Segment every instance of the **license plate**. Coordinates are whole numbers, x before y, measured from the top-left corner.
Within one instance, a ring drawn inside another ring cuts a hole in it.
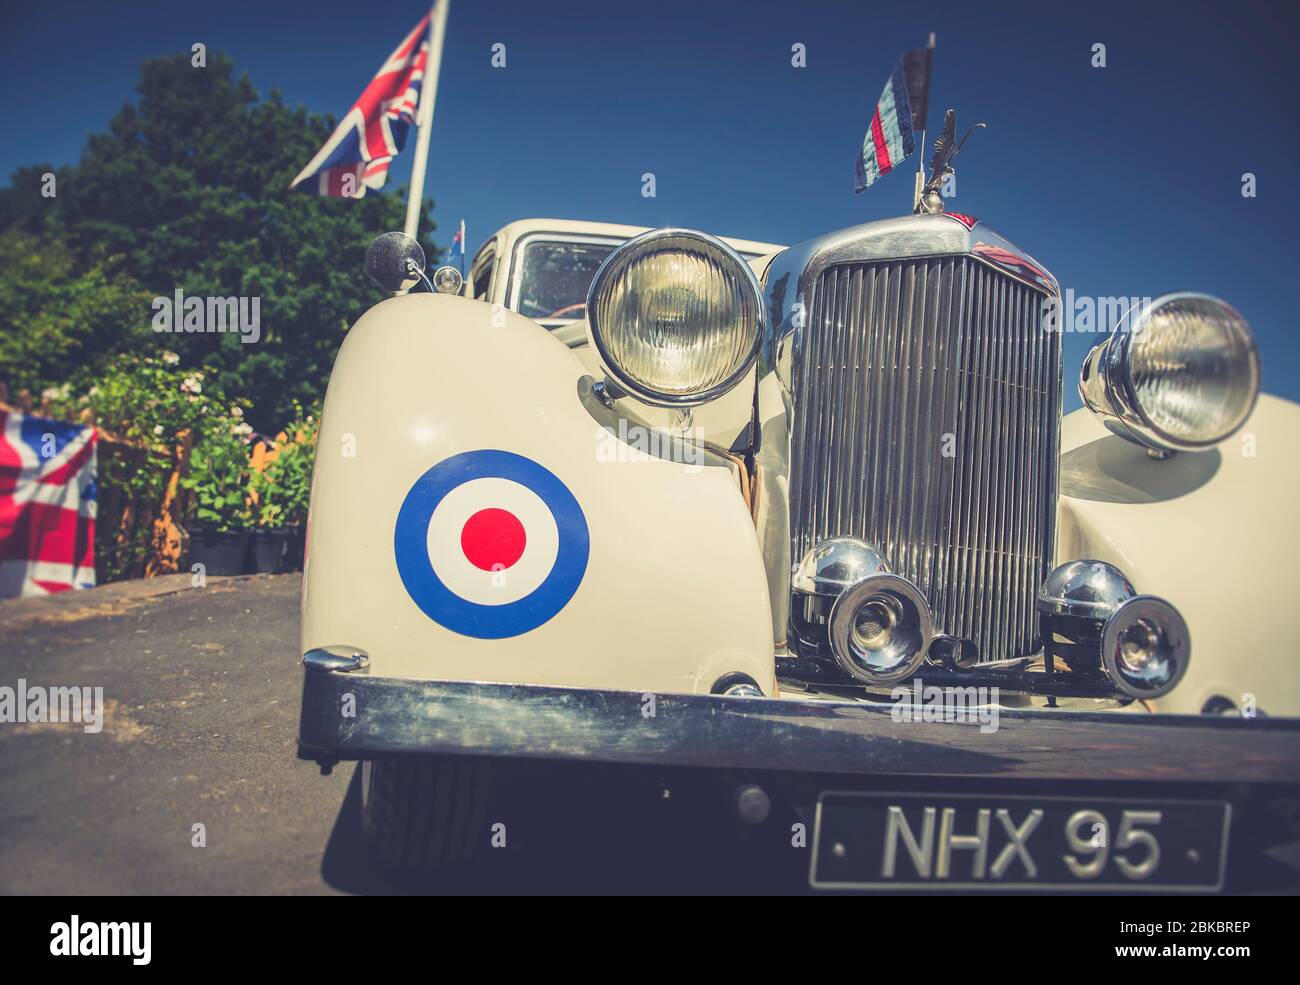
[[[1231,806],[1222,802],[1035,796],[900,794],[824,792],[817,801],[809,882],[816,889],[984,890],[1019,889],[1120,892],[1133,891],[1213,892],[1223,887]]]

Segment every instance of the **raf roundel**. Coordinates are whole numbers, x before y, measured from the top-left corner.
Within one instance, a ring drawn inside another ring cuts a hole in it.
[[[570,601],[584,577],[589,554],[589,533],[583,513],[571,491],[556,475],[527,457],[501,450],[477,450],[454,455],[429,469],[410,488],[399,511],[394,534],[395,561],[405,589],[417,606],[432,620],[461,635],[485,639],[507,638],[529,632],[548,621]]]

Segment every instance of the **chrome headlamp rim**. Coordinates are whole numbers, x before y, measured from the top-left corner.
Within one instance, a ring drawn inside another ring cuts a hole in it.
[[[655,407],[688,407],[706,403],[723,395],[736,386],[754,366],[767,333],[768,318],[759,281],[752,268],[733,248],[713,235],[698,230],[681,227],[665,227],[644,232],[628,240],[611,252],[597,269],[588,291],[586,305],[589,338],[598,355],[602,369],[619,389]],[[657,240],[670,238],[693,239],[721,252],[739,270],[741,282],[751,295],[756,316],[752,339],[744,359],[730,376],[704,391],[684,394],[669,394],[657,391],[632,378],[620,369],[602,341],[596,297],[604,282],[627,254]]]
[[[1258,402],[1262,372],[1257,342],[1244,317],[1224,300],[1202,292],[1182,291],[1159,296],[1148,305],[1139,304],[1126,311],[1110,335],[1092,348],[1081,365],[1078,389],[1083,404],[1103,419],[1109,429],[1145,447],[1162,452],[1194,452],[1212,448],[1236,434],[1248,421]],[[1228,431],[1212,438],[1194,441],[1169,435],[1155,423],[1136,397],[1136,386],[1132,376],[1131,348],[1143,322],[1164,305],[1185,300],[1208,301],[1225,309],[1246,325],[1247,358],[1253,368],[1256,385],[1241,419]],[[1089,388],[1089,368],[1093,367],[1098,378],[1096,388]]]
[[[891,686],[911,678],[924,662],[933,634],[933,620],[928,601],[911,581],[899,575],[887,573],[878,573],[865,578],[841,593],[832,604],[828,620],[828,638],[832,655],[841,668],[854,679],[871,686]],[[910,606],[915,613],[917,646],[913,652],[890,669],[871,670],[852,658],[850,637],[852,620],[862,602],[872,600],[872,596],[889,596]]]
[[[1101,642],[1101,655],[1106,675],[1123,694],[1136,699],[1155,699],[1165,696],[1177,686],[1186,674],[1190,660],[1191,646],[1189,627],[1180,612],[1168,601],[1156,595],[1135,595],[1122,603],[1108,619],[1104,627]],[[1140,620],[1154,620],[1158,623],[1174,666],[1171,675],[1165,680],[1150,686],[1136,683],[1120,665],[1118,656],[1121,635]]]

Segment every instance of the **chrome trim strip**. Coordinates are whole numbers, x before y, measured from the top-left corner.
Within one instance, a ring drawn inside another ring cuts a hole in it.
[[[350,759],[409,753],[482,755],[617,763],[882,775],[967,776],[989,778],[1221,783],[1300,782],[1300,720],[1160,715],[1137,713],[999,709],[999,729],[986,734],[968,724],[935,722],[912,724],[894,722],[891,704],[670,694],[656,695],[656,715],[644,717],[644,695],[638,692],[362,676],[330,672],[305,673],[299,740],[304,756]],[[355,695],[356,717],[338,714],[344,692]]]

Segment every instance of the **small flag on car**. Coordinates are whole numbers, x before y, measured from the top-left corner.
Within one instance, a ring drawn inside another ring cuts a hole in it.
[[[391,160],[403,149],[410,128],[415,122],[428,61],[430,17],[427,13],[387,59],[319,152],[291,183],[291,189],[305,183],[306,188],[324,196],[362,198],[367,188],[378,189],[384,185]]]
[[[914,132],[925,130],[930,68],[932,49],[928,47],[907,51],[900,59],[884,88],[876,105],[856,163],[856,192],[861,192],[893,169],[915,150]]]

